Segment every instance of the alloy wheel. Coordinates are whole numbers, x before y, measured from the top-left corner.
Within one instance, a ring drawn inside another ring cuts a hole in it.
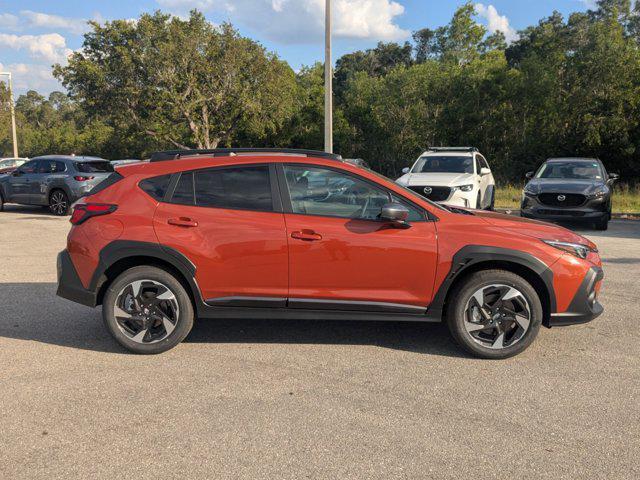
[[[176,327],[179,316],[179,309],[176,295],[165,285],[154,280],[144,279],[131,282],[124,287],[116,297],[114,308],[114,314],[117,326],[125,336],[136,343],[147,344],[156,343],[168,337]]]
[[[464,326],[467,332],[475,342],[487,348],[500,349],[510,347],[521,341],[529,329],[532,318],[530,306],[523,294],[517,289],[511,286],[502,284],[492,284],[478,289],[467,302],[465,310]]]
[[[67,201],[66,197],[64,193],[60,191],[56,191],[51,195],[50,202],[50,208],[53,213],[57,215],[63,215],[67,210]]]

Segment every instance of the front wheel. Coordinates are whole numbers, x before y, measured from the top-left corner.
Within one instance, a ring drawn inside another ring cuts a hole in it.
[[[106,291],[103,301],[103,320],[107,329],[118,342],[129,351],[140,354],[155,354],[164,352],[174,347],[186,337],[192,328],[194,319],[194,310],[189,295],[181,283],[173,275],[159,268],[147,266],[142,266],[129,269],[116,278]]]
[[[595,222],[595,229],[601,231],[605,231],[609,228],[608,227],[609,218],[608,215]]]
[[[453,337],[459,345],[475,356],[488,359],[504,359],[515,355],[526,349],[537,336],[543,317],[541,301],[535,289],[523,278],[511,272],[502,270],[484,270],[472,274],[457,285],[451,295],[451,300],[447,307],[447,323]]]

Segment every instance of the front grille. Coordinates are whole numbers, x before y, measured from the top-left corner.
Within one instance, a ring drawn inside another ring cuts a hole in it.
[[[451,193],[451,187],[442,187],[414,186],[410,186],[409,188],[419,194],[428,199],[436,202],[443,201],[447,200]],[[424,192],[425,188],[431,188],[431,192],[428,194]]]
[[[542,193],[537,196],[541,204],[557,207],[577,207],[583,205],[585,202],[586,198],[583,194],[555,193]]]

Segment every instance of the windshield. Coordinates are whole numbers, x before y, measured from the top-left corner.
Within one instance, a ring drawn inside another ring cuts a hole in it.
[[[603,175],[600,167],[597,162],[574,162],[569,161],[565,162],[549,162],[544,164],[537,173],[535,178],[558,179],[566,179],[603,180]]]
[[[473,157],[469,156],[426,156],[420,158],[413,167],[412,173],[474,173]]]
[[[106,161],[93,161],[91,162],[76,162],[75,166],[78,172],[85,173],[93,173],[112,172],[114,171],[113,167],[110,162]]]

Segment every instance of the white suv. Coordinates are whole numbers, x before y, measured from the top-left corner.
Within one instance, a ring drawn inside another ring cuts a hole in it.
[[[487,162],[477,149],[470,147],[444,147],[442,148],[431,148],[422,154],[412,167],[403,169],[403,176],[398,179],[398,183],[433,201],[459,207],[493,210],[495,195],[495,181]]]

